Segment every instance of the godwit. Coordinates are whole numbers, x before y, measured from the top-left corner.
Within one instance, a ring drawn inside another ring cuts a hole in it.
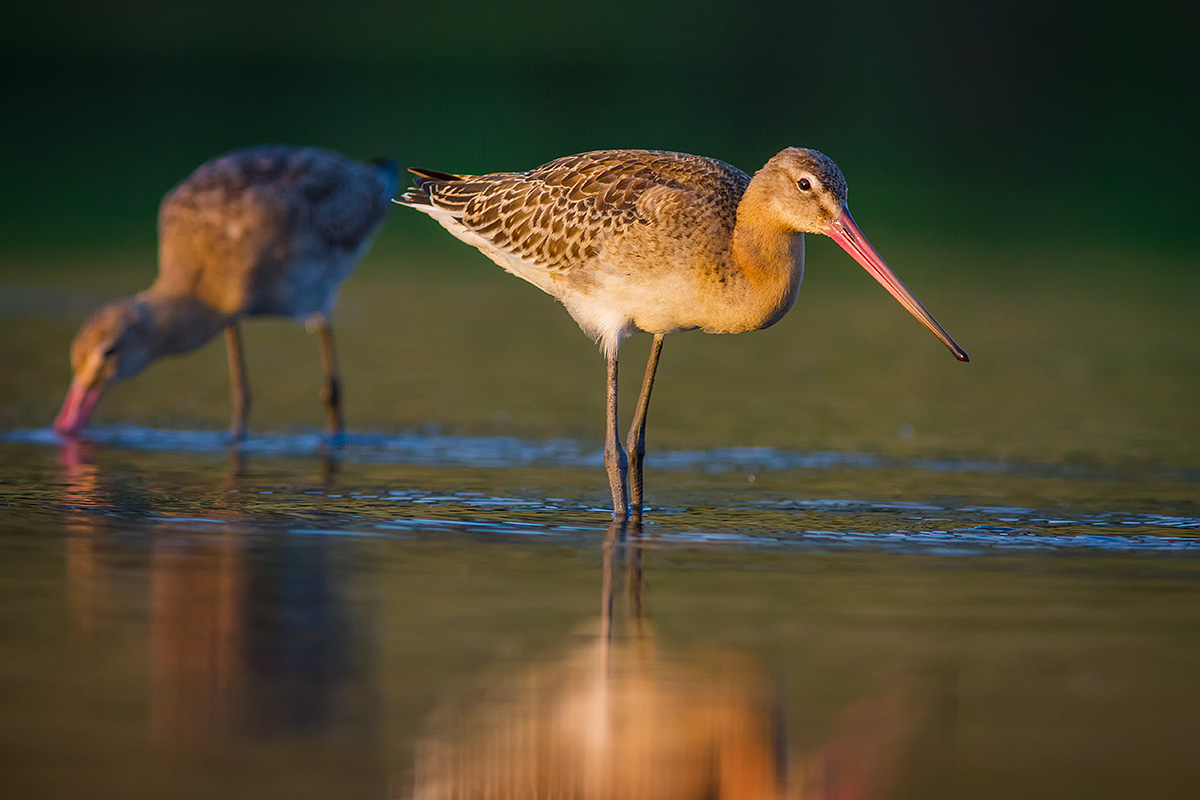
[[[456,237],[478,249],[508,271],[558,298],[586,334],[599,343],[607,358],[607,412],[605,459],[616,518],[640,517],[646,414],[664,335],[697,328],[710,333],[735,333],[766,328],[780,319],[794,303],[803,275],[803,233],[822,233],[834,239],[963,362],[969,358],[888,267],[855,224],[846,205],[847,186],[841,171],[828,157],[812,149],[788,148],[775,155],[752,177],[718,160],[671,152],[631,150],[598,151],[560,158],[526,172],[461,175],[414,169],[414,186],[398,201],[431,215]],[[636,330],[653,334],[653,343],[628,439],[628,463],[617,437],[617,365],[620,343]]]
[[[103,306],[82,327],[71,345],[73,382],[53,428],[65,436],[77,436],[108,385],[134,376],[158,357],[195,350],[224,328],[230,368],[233,409],[232,436],[244,437],[251,399],[238,326],[242,316],[278,315],[307,320],[319,335],[324,371],[323,397],[332,434],[343,430],[339,380],[329,315],[339,286],[366,250],[399,184],[394,162],[360,163],[331,152],[308,148],[269,146],[236,151],[205,163],[164,197],[159,210],[159,276],[148,290]]]

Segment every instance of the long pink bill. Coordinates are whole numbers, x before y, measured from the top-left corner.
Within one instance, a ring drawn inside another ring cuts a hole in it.
[[[103,385],[90,386],[79,380],[74,380],[71,385],[62,407],[53,424],[54,429],[63,436],[76,437],[86,424],[98,402],[103,391]]]
[[[959,347],[888,266],[870,243],[852,218],[848,209],[844,209],[825,232],[859,263],[905,307],[915,317],[940,339],[959,361],[965,362],[969,361],[967,353]]]

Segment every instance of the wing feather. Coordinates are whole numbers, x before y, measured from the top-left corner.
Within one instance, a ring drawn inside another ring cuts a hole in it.
[[[560,158],[524,173],[496,173],[485,175],[456,175],[416,169],[415,188],[404,195],[405,203],[431,205],[448,213],[499,251],[548,271],[564,272],[603,253],[605,247],[630,232],[652,226],[667,234],[680,233],[691,208],[708,207],[730,215],[750,179],[745,173],[715,159],[658,151],[617,150],[591,152]]]

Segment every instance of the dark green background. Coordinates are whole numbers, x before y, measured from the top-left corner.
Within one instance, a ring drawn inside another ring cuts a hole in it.
[[[0,254],[48,246],[149,245],[155,208],[163,192],[203,160],[236,146],[275,141],[319,145],[366,157],[388,152],[403,163],[465,172],[525,168],[569,152],[606,147],[670,148],[718,157],[752,171],[784,145],[814,146],[837,160],[850,181],[852,207],[874,238],[1004,240],[1020,237],[1061,245],[1114,243],[1182,254],[1197,243],[1197,61],[1194,52],[1200,14],[1194,4],[1004,2],[985,4],[927,0],[917,3],[692,2],[667,4],[613,0],[588,6],[570,3],[246,2],[178,0],[160,3],[24,4],[0,28],[5,165],[0,204]],[[408,215],[393,215],[402,237],[438,235]]]

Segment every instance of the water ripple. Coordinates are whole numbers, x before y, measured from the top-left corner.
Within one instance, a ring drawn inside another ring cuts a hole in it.
[[[532,440],[515,437],[457,436],[406,432],[401,434],[349,433],[335,440],[320,432],[257,435],[232,445],[225,431],[165,430],[129,425],[89,427],[85,440],[104,445],[149,451],[211,453],[228,451],[232,446],[243,453],[284,457],[331,455],[350,463],[459,467],[597,467],[603,464],[602,449],[569,439]],[[865,470],[904,469],[921,471],[996,474],[1041,478],[1108,478],[1113,470],[1101,467],[945,458],[898,459],[869,453],[816,451],[798,452],[765,447],[721,447],[708,450],[655,451],[646,455],[647,466],[652,469],[715,473],[728,472],[784,472],[802,470],[858,469]],[[1,442],[59,446],[63,441],[50,427],[0,432]],[[1159,479],[1200,484],[1200,469],[1159,466],[1141,471]]]
[[[960,507],[915,503],[816,500],[755,503],[723,510],[719,518],[701,508],[673,507],[650,509],[642,541],[646,547],[760,550],[795,548],[817,552],[865,550],[946,556],[973,556],[1031,551],[1070,553],[1144,553],[1200,555],[1200,518],[1157,514],[1124,513],[1048,514],[1042,511],[1004,506]],[[216,534],[232,525],[258,532],[270,530],[301,535],[376,538],[444,537],[452,534],[501,539],[540,539],[582,546],[595,545],[607,528],[603,510],[576,503],[550,502],[466,492],[398,491],[367,500],[347,511],[300,506],[300,496],[283,489],[279,494],[296,498],[291,512],[264,517],[247,508],[230,519],[153,511],[140,515],[147,523],[192,532],[208,529]],[[89,506],[73,509],[103,516],[109,511]],[[513,512],[529,515],[514,519]]]

